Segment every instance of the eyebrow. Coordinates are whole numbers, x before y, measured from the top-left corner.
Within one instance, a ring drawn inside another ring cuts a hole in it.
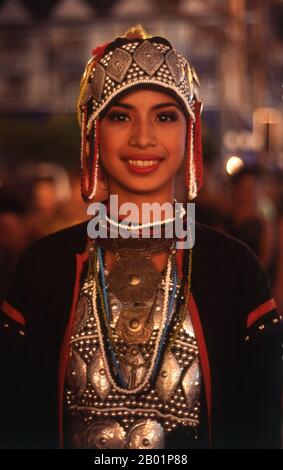
[[[176,103],[169,102],[165,102],[163,103],[159,103],[155,105],[150,109],[154,110],[158,110],[161,109],[165,107],[174,107],[178,109],[179,110],[181,110],[181,107]],[[125,109],[132,110],[136,109],[135,106],[133,106],[129,104],[121,102],[116,102],[116,103],[112,105],[110,109],[113,107],[121,107]]]

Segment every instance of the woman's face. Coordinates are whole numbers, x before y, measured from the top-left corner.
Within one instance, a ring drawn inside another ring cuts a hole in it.
[[[185,116],[178,102],[171,96],[158,91],[146,90],[136,90],[116,100],[101,121],[100,126],[100,151],[103,167],[108,179],[110,193],[117,193],[122,190],[143,194],[162,190],[167,187],[172,193],[174,186],[174,180],[185,154],[187,124]]]

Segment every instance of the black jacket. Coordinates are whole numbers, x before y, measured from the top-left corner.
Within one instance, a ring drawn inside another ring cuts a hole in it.
[[[192,297],[189,306],[199,346],[204,387],[207,433],[210,437],[210,445],[214,448],[280,448],[280,354],[281,344],[280,319],[276,311],[265,276],[256,258],[246,246],[232,238],[197,224],[195,245],[193,249]],[[9,293],[2,307],[0,326],[1,341],[0,345],[1,399],[1,447],[38,447],[45,448],[59,447],[59,429],[61,421],[62,396],[68,341],[68,322],[71,310],[75,308],[76,301],[87,262],[87,255],[85,249],[87,236],[86,222],[51,235],[36,242],[24,253],[16,270]]]

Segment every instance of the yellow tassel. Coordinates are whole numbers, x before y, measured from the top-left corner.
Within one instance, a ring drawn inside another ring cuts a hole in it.
[[[129,39],[147,39],[153,36],[150,35],[146,32],[141,24],[138,24],[132,27],[124,33],[121,37]]]

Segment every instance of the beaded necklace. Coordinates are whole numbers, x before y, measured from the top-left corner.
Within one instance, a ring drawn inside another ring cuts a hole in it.
[[[166,337],[174,311],[173,308],[176,295],[178,279],[176,265],[174,262],[173,271],[173,282],[172,291],[169,297],[167,312],[167,316],[164,328],[161,334],[159,344],[157,348],[158,352],[157,355],[158,359],[160,357],[160,353],[164,338]],[[100,249],[98,249],[98,256],[100,263],[100,269],[103,289],[104,303],[108,319],[108,325],[110,321],[110,313],[107,298],[106,288],[106,284],[104,272],[104,267],[102,254]],[[115,347],[115,343],[112,336],[111,332],[111,328],[108,328],[108,333],[114,347],[115,354],[119,357],[119,353]],[[156,360],[153,375],[159,363],[159,360]],[[138,366],[146,366],[150,364],[150,361],[145,361],[145,363]],[[172,265],[174,260],[172,255]],[[169,288],[170,286],[170,277],[169,279]],[[167,268],[169,261],[169,257],[168,259]],[[127,364],[132,366],[134,364]],[[115,365],[118,366],[118,364]]]
[[[93,280],[92,305],[94,317],[96,321],[100,348],[107,375],[111,384],[116,391],[126,394],[134,394],[139,392],[147,386],[150,380],[156,373],[163,352],[168,353],[181,328],[187,312],[188,303],[190,292],[192,268],[192,250],[189,250],[188,265],[183,271],[187,271],[187,279],[183,278],[182,285],[176,304],[175,315],[173,311],[174,299],[176,295],[177,276],[176,267],[173,262],[173,254],[169,255],[165,275],[165,285],[160,327],[156,339],[153,353],[151,359],[144,365],[149,366],[148,370],[142,382],[138,386],[128,389],[121,375],[119,365],[121,358],[115,344],[110,325],[110,314],[108,305],[107,290],[102,253],[100,248],[95,249],[92,245],[90,250],[92,270],[94,275]],[[108,357],[109,353],[116,374],[119,381],[122,386],[118,385],[110,370]],[[173,267],[173,286],[172,293],[170,296],[170,282]],[[165,341],[169,328],[168,342]],[[102,319],[99,313],[99,311],[102,315]]]
[[[150,228],[158,227],[175,222],[176,218],[174,217],[163,220],[151,222],[143,224],[135,224],[131,222],[131,225],[126,224],[122,222],[119,222],[111,218],[106,215],[105,217],[107,222],[111,225],[115,227],[115,228],[126,229],[129,231],[136,231],[145,229]],[[178,216],[180,218],[182,218],[186,214],[186,210],[182,207],[176,211]]]
[[[148,383],[153,371],[161,344],[161,338],[168,319],[169,305],[169,294],[170,280],[172,268],[172,257],[170,256],[167,264],[165,278],[165,287],[162,314],[161,313],[162,318],[160,328],[157,337],[152,357],[150,362],[150,366],[146,374],[145,378],[140,385],[129,390],[118,385],[114,379],[109,367],[109,363],[105,347],[105,339],[106,339],[109,350],[113,349],[114,342],[111,338],[110,328],[108,328],[108,337],[103,339],[103,328],[101,324],[101,320],[98,313],[97,304],[97,292],[101,300],[103,297],[101,290],[97,271],[96,274],[93,291],[92,303],[94,316],[97,324],[98,336],[100,348],[108,378],[109,378],[110,382],[114,389],[122,393],[129,394],[139,393]],[[107,314],[104,301],[102,301],[101,306],[102,316],[105,323],[108,324],[107,318]],[[96,272],[99,265],[97,265],[97,254],[95,254],[94,259],[96,267]]]

